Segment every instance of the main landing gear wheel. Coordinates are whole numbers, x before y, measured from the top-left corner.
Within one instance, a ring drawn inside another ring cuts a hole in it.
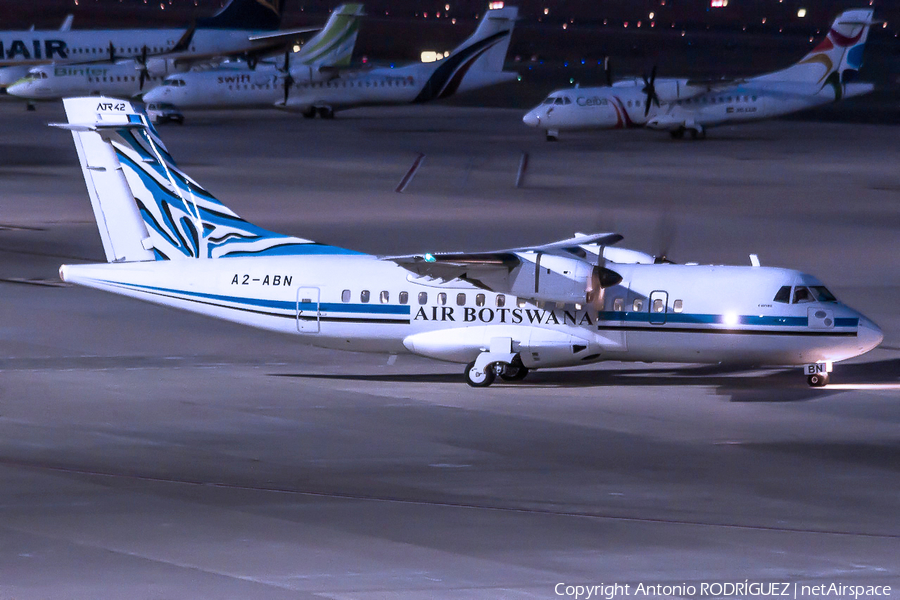
[[[505,381],[519,381],[524,379],[529,374],[529,369],[523,366],[506,366],[500,374],[501,379]]]
[[[321,119],[334,119],[334,111],[329,107],[319,107],[317,110],[318,114]]]
[[[309,109],[301,111],[302,116],[307,119],[311,119],[315,117],[316,115],[316,110],[314,107],[310,107]]]
[[[828,382],[828,378],[827,374],[821,374],[817,374],[809,375],[807,379],[808,383],[811,387],[825,387]]]
[[[484,372],[480,373],[474,370],[475,365],[475,361],[470,362],[465,369],[466,382],[473,387],[488,387],[494,382],[495,376],[494,370],[492,365],[488,365]]]
[[[674,130],[670,131],[670,135],[672,139],[683,139],[683,138],[685,134],[685,129],[683,128],[679,128]]]
[[[546,141],[551,142],[555,142],[559,140],[559,130],[546,130]]]

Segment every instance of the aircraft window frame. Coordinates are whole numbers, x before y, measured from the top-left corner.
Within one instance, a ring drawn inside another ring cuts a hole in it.
[[[389,291],[384,290],[382,291],[381,291],[379,295],[379,299],[380,303],[384,304],[389,303],[390,295]]]
[[[476,293],[475,302],[476,306],[481,307],[485,306],[486,301],[485,294],[481,293],[477,294]]]
[[[495,304],[497,308],[505,307],[506,302],[506,298],[504,294],[498,294],[495,299]]]
[[[420,291],[417,296],[419,305],[426,305],[428,302],[428,292],[424,291]]]
[[[439,305],[444,306],[447,304],[447,294],[444,292],[440,292],[437,296],[437,301]]]
[[[837,303],[838,301],[835,295],[828,290],[825,286],[820,285],[816,286],[807,286],[813,295],[817,302],[824,303]]]
[[[458,293],[456,299],[456,305],[459,306],[465,306],[466,302],[466,294],[464,293]]]
[[[370,299],[370,291],[368,290],[362,290],[360,293],[360,302],[363,303],[369,303]]]
[[[341,297],[341,301],[345,303],[349,303],[351,300],[352,294],[351,290],[347,289],[346,289],[342,291]]]
[[[407,291],[401,291],[398,296],[398,300],[401,305],[405,305],[409,303],[409,295]]]
[[[643,299],[641,298],[635,298],[632,303],[632,308],[633,312],[642,312],[643,308]]]
[[[792,295],[792,299],[791,304],[798,304],[811,303],[815,301],[814,297],[811,291],[805,286],[795,286]],[[801,298],[802,297],[805,293],[805,297]]]
[[[681,299],[677,299],[673,301],[673,312],[678,313],[684,312],[683,311],[683,300]]]
[[[790,285],[781,286],[773,299],[773,303],[774,302],[786,304],[790,304],[792,295],[791,294],[792,289]]]
[[[622,312],[624,307],[624,298],[618,297],[613,299],[612,308],[614,312]]]

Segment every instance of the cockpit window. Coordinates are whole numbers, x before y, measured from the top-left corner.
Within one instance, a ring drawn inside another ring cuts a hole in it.
[[[784,303],[786,304],[790,303],[791,290],[791,286],[782,286],[776,294],[774,298],[774,302]]]
[[[568,105],[572,103],[571,99],[568,97],[564,97],[564,101],[566,105]]]
[[[812,294],[808,288],[804,286],[798,286],[794,288],[793,298],[792,302],[793,304],[814,302],[814,298]]]
[[[822,286],[810,286],[809,288],[817,301],[820,302],[837,302],[836,298],[826,287]]]
[[[178,79],[169,79],[164,82],[164,85],[169,86],[177,87],[184,86],[186,85],[184,80]]]
[[[554,103],[556,105],[563,105],[564,103],[564,101],[562,97],[556,97]]]
[[[545,105],[549,105],[554,103],[555,99],[554,97],[549,97],[545,99],[543,103]]]

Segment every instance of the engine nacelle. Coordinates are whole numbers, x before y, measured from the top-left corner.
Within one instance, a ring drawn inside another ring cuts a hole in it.
[[[187,67],[179,66],[176,61],[172,59],[156,58],[149,58],[146,63],[147,73],[154,77],[163,77],[169,74],[175,73],[179,73],[187,71]],[[141,70],[141,64],[136,62],[136,69]]]
[[[506,275],[493,275],[484,277],[481,281],[491,290],[538,301],[571,304],[592,304],[599,298],[603,288],[609,287],[621,281],[621,276],[606,268],[597,266],[575,257],[569,257],[539,252],[524,252],[516,254],[521,262]]]

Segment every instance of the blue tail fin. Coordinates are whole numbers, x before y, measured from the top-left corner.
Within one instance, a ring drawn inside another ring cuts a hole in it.
[[[351,251],[265,230],[242,219],[179,169],[148,125],[146,117],[134,109],[128,101],[91,97],[64,99],[69,124],[60,125],[73,131],[79,157],[109,261],[204,259],[245,256],[320,254],[347,254]]]

